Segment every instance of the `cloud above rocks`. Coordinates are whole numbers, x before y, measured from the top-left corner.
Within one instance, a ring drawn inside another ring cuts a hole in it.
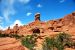
[[[16,20],[11,24],[10,25],[11,30],[17,23],[19,25],[17,26],[22,26],[23,25],[20,20]],[[0,30],[5,30],[10,26],[3,27],[1,24],[0,26]]]
[[[19,20],[15,20],[14,23],[13,22],[10,26],[10,28],[12,28],[17,24],[19,25],[17,26],[22,26],[23,25],[21,21]]]
[[[58,2],[62,3],[66,1],[65,0],[61,0]]]
[[[0,16],[0,25],[4,24],[3,23],[3,17]]]
[[[19,2],[26,4],[30,2],[30,0],[19,0]]]
[[[15,11],[13,4],[14,5],[15,0],[2,0],[3,2],[3,6],[2,11],[3,17],[4,17],[6,21],[10,21],[9,20],[10,15],[14,15],[16,13],[16,9]],[[5,1],[5,2],[4,3],[4,1]]]
[[[33,15],[31,14],[33,13],[29,12],[25,15],[28,16]]]
[[[41,4],[37,4],[37,7],[40,8],[43,6]]]
[[[16,2],[20,2],[26,4],[30,2],[30,0],[2,0],[4,3],[3,2],[3,7],[4,7],[2,11],[3,16],[7,22],[8,20],[9,22],[9,18],[12,16],[10,15],[15,15],[17,11],[14,9],[14,3]],[[31,15],[31,13],[27,13],[27,16]],[[4,1],[5,1],[6,2],[4,2]]]

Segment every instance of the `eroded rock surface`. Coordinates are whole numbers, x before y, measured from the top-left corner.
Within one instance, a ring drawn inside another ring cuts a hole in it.
[[[5,34],[13,34],[16,33],[20,35],[25,35],[26,36],[26,35],[29,35],[34,33],[39,33],[42,38],[42,40],[45,36],[54,36],[60,32],[65,32],[68,33],[72,35],[72,38],[71,39],[75,41],[75,12],[72,13],[67,15],[66,16],[60,19],[56,19],[56,20],[50,20],[50,21],[44,22],[40,20],[40,14],[38,13],[35,15],[35,20],[27,25],[24,25],[24,26],[18,26],[18,24],[17,24],[13,27],[13,29],[11,29],[9,26],[7,30],[4,30],[4,31],[0,30],[0,33],[5,33]],[[8,38],[7,39],[5,38],[5,40],[2,40],[2,37],[0,41],[0,50],[24,50],[24,47],[22,46],[19,41],[16,41],[15,39],[10,39],[10,38]],[[39,42],[39,39],[38,39],[37,45],[38,43],[41,43],[41,42]],[[8,40],[9,39],[9,40]],[[40,40],[41,40],[41,39]],[[6,42],[5,41],[6,41]],[[40,44],[39,45],[40,45]]]
[[[15,39],[16,38],[11,38],[8,37],[4,38],[0,38],[0,50],[25,50],[24,46],[22,46],[20,41]]]

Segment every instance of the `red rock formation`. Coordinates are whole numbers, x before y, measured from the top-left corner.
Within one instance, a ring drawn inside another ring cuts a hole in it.
[[[44,34],[45,31],[49,32],[49,33],[52,32],[65,32],[63,31],[68,32],[72,33],[70,34],[75,34],[75,33],[72,32],[75,32],[75,31],[70,30],[72,27],[72,29],[75,28],[74,24],[75,26],[75,12],[74,12],[71,14],[67,15],[64,17],[60,19],[55,20],[51,20],[47,22],[44,22],[40,21],[40,14],[38,12],[35,16],[35,21],[33,21],[33,22],[28,24],[28,25],[21,26],[19,27],[17,23],[13,28],[14,29],[10,29],[10,27],[6,30],[4,31],[9,34],[10,33],[16,33],[25,35],[26,34],[32,34],[33,32],[32,28],[33,29],[37,28],[35,27],[39,28],[40,32],[40,33],[43,32]],[[44,31],[40,31],[42,30],[46,30]],[[51,30],[52,31],[50,31],[50,30]]]
[[[17,23],[13,28],[13,32],[16,33],[18,33],[19,28]]]
[[[40,21],[40,13],[37,13],[35,16],[35,21]]]
[[[6,29],[4,33],[6,34],[10,34],[11,32],[11,30],[9,26],[7,30]]]
[[[75,12],[71,13],[73,14],[69,14],[62,18],[61,19],[51,20],[47,22],[42,22],[40,19],[40,15],[38,12],[35,16],[35,21],[32,22],[27,25],[22,26],[18,26],[18,24],[17,24],[12,28],[14,29],[10,29],[10,27],[8,27],[8,29],[4,31],[4,32],[8,34],[15,33],[22,35],[26,35],[25,36],[29,34],[35,33],[39,33],[42,39],[46,36],[50,36],[48,37],[54,36],[60,32],[64,32],[68,33],[72,35],[72,38],[71,39],[75,41]],[[0,33],[2,32],[1,30]],[[10,50],[12,50],[11,48]],[[18,47],[17,46],[17,48],[18,48]],[[20,48],[20,47],[19,46],[19,48]]]
[[[75,30],[74,32],[75,28],[75,12],[71,13],[73,14],[69,14],[62,18],[61,19],[51,20],[47,22],[42,22],[40,19],[40,14],[38,12],[35,16],[35,21],[32,22],[27,25],[22,26],[18,26],[18,24],[17,24],[12,28],[14,29],[10,29],[10,27],[8,27],[8,29],[4,31],[4,32],[8,34],[15,33],[23,35],[31,34],[34,33],[34,30],[37,30],[34,28],[38,28],[38,29],[41,35],[42,33],[47,35],[52,33],[53,31],[53,33],[62,32],[66,32],[71,34],[75,34]],[[37,33],[39,32],[37,31],[35,32]]]

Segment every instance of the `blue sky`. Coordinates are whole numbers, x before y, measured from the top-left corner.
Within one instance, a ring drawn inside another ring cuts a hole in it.
[[[34,21],[34,15],[39,12],[41,15],[41,21],[46,21],[60,18],[64,17],[66,15],[71,13],[75,11],[75,0],[1,0],[0,3],[0,28],[3,29],[9,26],[13,26],[17,23],[20,25],[28,24],[29,23],[33,21]]]

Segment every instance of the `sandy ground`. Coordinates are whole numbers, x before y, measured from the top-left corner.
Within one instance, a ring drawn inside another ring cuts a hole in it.
[[[0,38],[0,50],[25,50],[25,48],[21,45],[20,41],[15,39],[16,38],[11,38],[8,37],[4,38]]]

